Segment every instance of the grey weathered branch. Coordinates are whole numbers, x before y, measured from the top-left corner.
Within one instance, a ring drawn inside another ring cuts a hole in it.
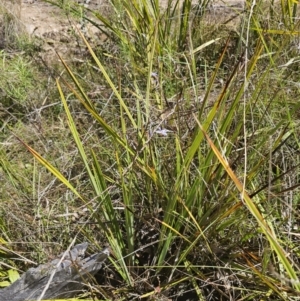
[[[84,257],[88,244],[84,243],[75,246],[72,250],[63,253],[56,259],[46,264],[41,265],[36,268],[31,268],[25,273],[15,282],[8,287],[0,290],[0,301],[17,301],[36,300],[42,296],[42,300],[46,299],[67,298],[73,297],[80,292],[91,276],[96,274],[102,267],[105,260],[109,255],[109,250],[105,249],[102,251],[85,258]]]

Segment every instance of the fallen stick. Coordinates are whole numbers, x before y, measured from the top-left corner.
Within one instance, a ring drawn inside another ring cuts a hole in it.
[[[31,268],[19,278],[19,279],[9,286],[0,290],[0,301],[16,301],[39,300],[63,298],[70,298],[76,296],[89,281],[90,277],[96,274],[102,267],[104,262],[109,255],[109,250],[106,248],[100,252],[85,258],[84,257],[88,244],[84,243],[75,246],[72,250],[64,252],[56,259],[49,263],[43,264],[35,268]]]

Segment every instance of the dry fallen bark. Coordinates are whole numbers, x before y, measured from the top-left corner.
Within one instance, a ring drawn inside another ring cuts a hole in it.
[[[69,298],[73,297],[80,292],[84,285],[89,282],[89,278],[97,273],[102,267],[104,261],[109,255],[108,248],[102,251],[85,258],[84,255],[88,245],[86,242],[75,246],[72,250],[63,253],[56,259],[46,264],[41,265],[36,268],[31,268],[25,273],[15,282],[8,287],[0,290],[0,301],[15,301],[36,300],[42,296],[42,300],[46,299]],[[44,291],[47,286],[48,287],[44,293]]]

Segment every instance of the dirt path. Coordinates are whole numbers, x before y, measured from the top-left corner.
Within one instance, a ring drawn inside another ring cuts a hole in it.
[[[68,53],[68,50],[76,50],[74,35],[72,35],[74,25],[81,27],[80,20],[70,19],[66,15],[61,9],[41,0],[0,0],[0,9],[7,11],[19,21],[16,28],[26,31],[30,36],[40,38],[44,41],[42,48],[42,54],[45,59],[50,58],[55,54],[55,50],[59,50],[60,54]],[[214,0],[209,7],[209,17],[214,22],[228,19],[233,13],[236,8],[239,12],[243,6],[243,0]],[[78,3],[87,7],[92,10],[107,11],[109,6],[108,0],[74,0]],[[100,32],[92,24],[87,24],[87,35],[93,38],[97,35],[97,39],[102,39]],[[161,6],[166,6],[168,0],[160,0]],[[5,45],[4,39],[0,37],[0,49],[2,44]],[[199,0],[194,0],[195,4],[199,3]],[[14,29],[10,28],[11,33]]]
[[[70,24],[69,21],[59,8],[55,7],[48,3],[44,2],[40,0],[23,0],[21,11],[21,21],[29,34],[32,34],[39,37],[43,37],[50,33],[55,33],[60,32],[65,30],[68,25],[69,28]],[[94,9],[100,9],[104,5],[105,5],[103,0],[90,0],[88,6],[89,8]],[[87,0],[77,1],[77,2],[84,5]]]
[[[59,9],[51,5],[40,0],[23,0],[21,9],[20,13],[21,17],[21,21],[29,34],[32,34],[37,36],[42,37],[50,33],[60,32],[70,25],[68,21]],[[212,5],[212,9],[218,9],[226,11],[226,7],[237,6],[241,7],[243,4],[243,0],[227,0],[223,1],[217,0]],[[105,0],[78,0],[78,3],[86,5],[92,9],[102,9],[107,5]],[[161,2],[162,6],[166,5],[167,0],[162,0]],[[22,0],[14,0],[17,1],[22,1]],[[194,1],[196,3],[200,1]],[[5,0],[8,1],[13,1],[11,0]]]

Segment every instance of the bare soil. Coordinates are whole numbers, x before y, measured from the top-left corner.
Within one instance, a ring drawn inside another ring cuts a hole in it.
[[[80,20],[67,15],[61,9],[50,4],[42,0],[0,0],[0,7],[4,8],[19,21],[18,30],[24,31],[30,36],[34,38],[38,38],[42,40],[42,55],[45,60],[48,61],[55,57],[55,51],[58,51],[61,55],[68,54],[70,50],[76,51],[76,40],[72,34],[74,27],[81,28]],[[217,23],[223,22],[238,14],[242,11],[244,4],[244,0],[216,0],[210,3],[208,17],[208,22]],[[109,0],[74,0],[74,1],[93,10],[99,10],[102,12],[109,11]],[[90,24],[86,24],[86,36],[95,37],[99,40],[105,39],[101,34],[99,30]],[[239,23],[240,17],[236,17],[230,23],[226,22],[226,26],[235,26]],[[167,0],[161,0],[161,7],[167,6]],[[200,0],[194,0],[194,5],[198,4]]]
[[[29,34],[34,35],[40,37],[44,37],[52,33],[57,33],[65,30],[70,27],[70,20],[62,13],[60,9],[52,5],[41,0],[23,0],[21,8],[21,21]],[[93,0],[88,3],[88,8],[95,10],[103,8],[107,5],[103,0]],[[84,5],[84,1],[76,1],[80,4]]]
[[[47,35],[50,33],[55,33],[60,32],[70,26],[69,20],[67,20],[65,16],[62,15],[61,11],[57,8],[41,0],[23,0],[20,11],[20,18],[22,23],[26,29],[27,33],[41,37]],[[244,5],[242,0],[227,0],[223,1],[217,0],[211,6],[211,10],[212,14],[217,13],[217,14],[221,13],[225,16],[233,12],[233,8],[240,8]],[[88,4],[86,4],[88,8],[95,10],[105,10],[108,5],[106,0],[90,0]],[[162,6],[166,6],[167,0],[162,0],[161,2]],[[84,5],[86,1],[82,0],[77,2]],[[194,0],[195,4],[199,2]],[[18,1],[22,1],[22,0],[15,0]]]

